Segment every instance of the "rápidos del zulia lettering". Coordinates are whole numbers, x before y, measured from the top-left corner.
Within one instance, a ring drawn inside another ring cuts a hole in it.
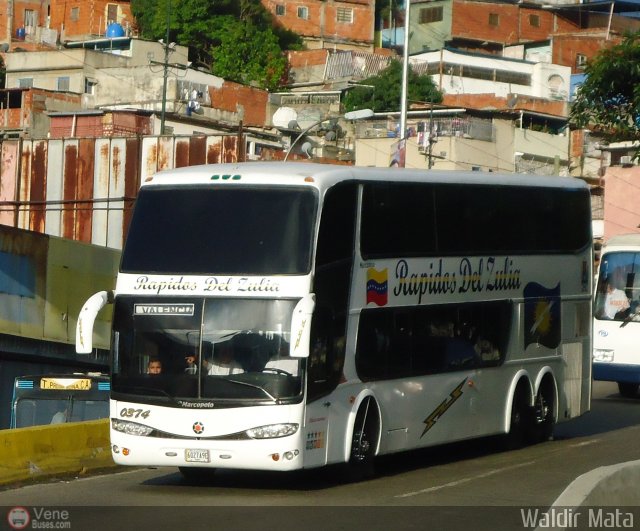
[[[397,283],[393,290],[394,296],[417,296],[417,303],[422,304],[424,295],[437,295],[474,292],[486,292],[519,290],[521,286],[521,270],[515,266],[513,259],[506,257],[497,259],[493,257],[485,258],[468,258],[464,257],[452,268],[448,262],[449,270],[445,265],[444,259],[440,259],[430,262],[424,270],[415,272],[411,271],[408,262],[404,259],[397,262],[395,269],[395,276]]]

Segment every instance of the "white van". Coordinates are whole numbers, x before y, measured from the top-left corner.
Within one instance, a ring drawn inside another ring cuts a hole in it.
[[[615,236],[608,240],[602,250],[602,256],[598,272],[594,308],[594,335],[593,380],[613,381],[617,382],[621,395],[628,397],[636,397],[640,383],[640,233]]]

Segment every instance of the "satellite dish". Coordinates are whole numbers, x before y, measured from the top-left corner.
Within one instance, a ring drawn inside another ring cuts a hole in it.
[[[312,143],[307,141],[303,143],[301,147],[301,150],[310,160],[313,156],[313,152],[312,154],[313,149],[313,145],[311,144]]]
[[[8,52],[9,50],[9,44],[7,43],[1,43],[0,46],[0,52]]]
[[[333,130],[331,130],[326,133],[325,138],[326,141],[332,141],[336,139],[336,132]]]
[[[291,121],[297,120],[298,114],[296,110],[290,107],[279,107],[275,112],[272,118],[272,122],[273,126],[281,128],[288,128]]]
[[[287,126],[290,129],[300,129],[300,127],[296,119],[293,120],[289,121],[289,122]]]

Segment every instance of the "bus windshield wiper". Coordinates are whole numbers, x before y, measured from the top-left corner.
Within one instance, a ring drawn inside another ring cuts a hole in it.
[[[640,305],[635,311],[631,313],[626,317],[625,318],[620,325],[620,328],[624,327],[636,317],[640,315]]]
[[[237,384],[251,387],[257,389],[261,391],[269,397],[273,402],[277,403],[277,399],[263,387],[258,385],[246,382],[236,380],[227,378],[226,381],[232,382]]]

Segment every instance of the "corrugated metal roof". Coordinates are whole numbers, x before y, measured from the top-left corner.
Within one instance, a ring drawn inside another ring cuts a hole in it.
[[[326,66],[325,80],[335,80],[347,78],[352,79],[366,79],[376,75],[387,67],[392,58],[388,56],[383,56],[371,53],[354,51],[340,51],[329,55]]]

